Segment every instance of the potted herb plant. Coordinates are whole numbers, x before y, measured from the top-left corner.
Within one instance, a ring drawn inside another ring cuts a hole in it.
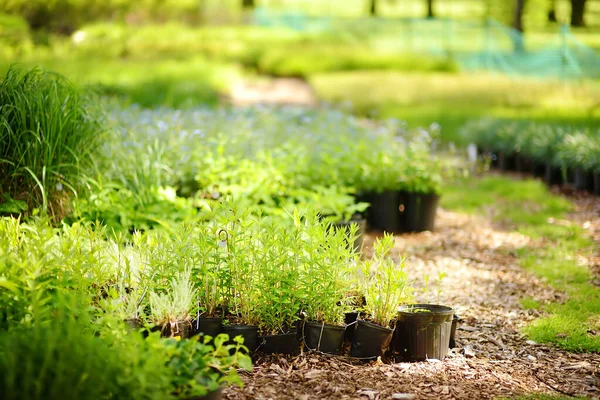
[[[224,265],[219,254],[219,243],[227,244],[221,240],[226,237],[219,238],[219,231],[215,232],[212,226],[203,223],[194,234],[196,238],[193,259],[192,277],[195,283],[198,308],[196,316],[192,322],[192,330],[194,335],[199,334],[215,337],[222,331],[223,311],[223,291],[225,276]]]
[[[221,256],[225,273],[223,283],[223,288],[225,300],[225,305],[229,311],[223,322],[223,331],[229,335],[232,339],[238,336],[243,336],[245,347],[251,352],[255,351],[258,346],[258,333],[259,315],[257,311],[257,303],[259,294],[256,289],[258,277],[257,271],[259,267],[257,261],[253,259],[251,246],[257,245],[254,235],[256,228],[254,220],[240,218],[237,222],[230,224],[232,228],[226,231],[221,229],[219,246],[221,251]]]
[[[384,143],[377,146],[370,160],[366,160],[363,164],[363,173],[356,186],[363,194],[363,199],[371,204],[366,212],[368,224],[373,228],[384,231],[397,233],[429,230],[433,230],[435,214],[439,200],[442,177],[442,171],[440,163],[431,151],[432,140],[428,132],[423,130],[421,134],[396,140],[387,137]]]
[[[393,322],[396,316],[398,305],[412,301],[413,297],[405,269],[406,260],[402,258],[399,263],[395,262],[390,254],[394,244],[394,239],[392,235],[386,234],[374,243],[374,257],[361,263],[359,282],[365,299],[364,311],[367,319],[359,319],[352,339],[351,356],[361,358],[371,358],[383,356],[390,344],[393,334]]]
[[[331,354],[340,354],[343,342],[345,328],[344,321],[346,312],[349,311],[349,293],[351,289],[351,276],[353,262],[356,258],[351,249],[344,245],[346,236],[341,232],[328,229],[326,225],[315,223],[308,218],[305,222],[305,233],[304,250],[306,255],[305,264],[307,269],[304,280],[306,297],[304,310],[306,317],[302,325],[302,336],[305,346],[309,349]]]
[[[270,218],[264,219],[261,224],[260,237],[260,245],[254,248],[253,256],[258,264],[258,278],[256,290],[259,294],[255,311],[259,314],[260,350],[267,353],[297,354],[300,349],[297,334],[297,326],[299,313],[305,294],[303,283],[303,254],[302,242],[303,227],[296,212],[295,217],[296,224],[290,227],[281,224],[278,220]]]
[[[187,338],[190,336],[191,316],[196,303],[194,287],[190,280],[190,270],[179,273],[170,283],[170,287],[168,293],[158,293],[154,291],[149,293],[150,314],[149,319],[161,332],[161,336]]]

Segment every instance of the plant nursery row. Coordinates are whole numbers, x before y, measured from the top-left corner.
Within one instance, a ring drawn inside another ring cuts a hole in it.
[[[478,145],[481,153],[490,157],[492,166],[502,170],[529,172],[544,179],[549,185],[565,183],[571,184],[577,189],[590,191],[600,196],[600,130],[585,129],[574,126],[564,126],[524,121],[515,121],[485,118],[471,123],[463,128],[463,135],[470,141]]]
[[[374,257],[363,257],[361,235],[366,223],[358,217],[365,214],[372,227],[391,232],[432,229],[442,178],[454,172],[436,152],[437,127],[409,131],[398,121],[367,122],[334,110],[306,110],[295,108],[143,109],[93,97],[76,89],[62,77],[39,70],[11,70],[0,86],[0,215],[0,295],[0,385],[2,399],[33,398],[172,398],[187,399],[216,395],[227,384],[241,384],[237,368],[249,369],[254,352],[297,354],[301,348],[368,359],[395,354],[403,360],[444,357],[450,343],[452,308],[412,305],[414,290],[406,259],[393,252],[394,237],[386,235],[374,244]]]

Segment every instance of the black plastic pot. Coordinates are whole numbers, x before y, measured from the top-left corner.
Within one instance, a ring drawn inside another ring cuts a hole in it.
[[[201,334],[207,336],[216,337],[222,330],[222,318],[206,318],[200,317],[193,321],[192,322],[192,336]]]
[[[574,172],[574,183],[575,189],[580,190],[584,190],[593,191],[594,183],[593,176],[590,172],[585,170],[582,168],[576,168]]]
[[[453,314],[453,309],[445,306],[428,304],[418,304],[414,305],[401,307],[398,314],[398,319],[396,323],[396,336],[394,340],[394,352],[400,355],[403,361],[419,361],[429,359],[436,359],[443,360],[447,355],[449,348]]]
[[[510,155],[504,152],[498,152],[497,156],[498,158],[498,168],[503,171],[510,171],[515,169],[515,156],[511,154]]]
[[[352,340],[354,332],[356,328],[358,318],[359,314],[358,312],[349,312],[345,314],[344,322],[346,326],[344,334],[344,340]]]
[[[357,225],[357,230],[356,234],[357,236],[352,245],[353,250],[356,252],[361,252],[363,247],[364,240],[364,236],[366,229],[366,219],[354,219],[350,221],[343,221],[333,224],[335,230],[344,230],[348,235],[350,232],[350,225]]]
[[[547,162],[545,166],[544,180],[547,185],[551,185],[560,184],[563,182],[563,174],[561,169],[552,165],[550,162]]]
[[[400,232],[414,232],[431,231],[434,229],[436,213],[440,198],[440,196],[434,193],[428,194],[421,194],[404,192],[400,192],[398,197],[400,216]]]
[[[340,354],[343,342],[345,329],[343,326],[332,325],[315,322],[305,322],[303,325],[303,335],[304,345],[310,350],[314,350],[329,354]]]
[[[456,347],[456,343],[455,339],[456,331],[460,318],[455,314],[454,313],[452,320],[451,330],[449,342],[449,348],[451,349]]]
[[[259,343],[258,350],[268,354],[274,354],[297,355],[300,351],[300,343],[295,332],[292,333],[273,335],[259,337]]]
[[[238,336],[242,336],[244,340],[243,345],[247,347],[250,352],[254,352],[258,346],[258,327],[253,325],[227,325],[223,327],[223,331],[228,334],[230,339],[228,344],[235,344],[233,339]]]
[[[389,349],[394,330],[362,320],[358,320],[352,341],[351,351],[350,356],[363,359],[371,359],[382,356]]]
[[[593,175],[593,193],[596,195],[600,195],[600,172],[595,172]]]
[[[375,193],[371,193],[367,196],[369,199],[370,205],[367,211],[367,222],[371,228],[392,233],[401,232],[401,227],[400,223],[401,215],[399,208],[398,192],[387,191],[389,192]]]

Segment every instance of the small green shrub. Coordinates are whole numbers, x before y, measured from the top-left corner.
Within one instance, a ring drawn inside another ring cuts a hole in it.
[[[98,145],[101,134],[100,124],[89,107],[88,100],[63,77],[37,68],[26,71],[11,67],[0,86],[0,191],[6,193],[14,199],[26,201],[31,208],[39,207],[53,215],[63,216],[68,205],[68,198],[77,192],[83,172],[91,164],[92,156]]]

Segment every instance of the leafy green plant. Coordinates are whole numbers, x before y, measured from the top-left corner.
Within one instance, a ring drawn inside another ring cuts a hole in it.
[[[243,340],[240,336],[234,339],[234,344],[225,345],[230,341],[228,335],[220,334],[213,339],[205,336],[203,343],[196,340],[186,340],[178,341],[171,339],[163,340],[168,360],[167,364],[172,376],[171,384],[173,388],[172,393],[177,399],[188,399],[200,397],[217,390],[227,385],[237,385],[241,387],[243,384],[237,372],[237,367],[248,371],[252,369],[251,359],[247,354],[247,350],[243,345]]]
[[[352,289],[353,268],[357,258],[351,246],[347,246],[345,231],[329,229],[327,224],[319,223],[314,215],[309,215],[302,220],[300,218],[296,219],[296,224],[302,226],[302,240],[300,250],[303,255],[305,268],[304,277],[305,296],[303,309],[308,320],[329,324],[342,325],[345,312],[349,311],[350,299],[348,295]]]
[[[409,283],[405,269],[406,258],[402,258],[398,265],[393,259],[390,253],[394,245],[394,236],[386,233],[383,238],[377,240],[374,245],[374,255],[372,259],[363,261],[360,267],[361,276],[359,283],[366,301],[364,308],[371,320],[375,323],[388,328],[390,323],[396,316],[398,307],[402,304],[413,302],[412,288]]]
[[[65,214],[69,195],[77,193],[77,188],[81,186],[81,178],[91,164],[93,154],[97,150],[102,130],[94,107],[86,97],[61,76],[38,69],[23,71],[13,67],[8,72],[0,84],[0,189],[14,199],[26,201],[31,209],[39,207],[53,215],[61,216]]]

